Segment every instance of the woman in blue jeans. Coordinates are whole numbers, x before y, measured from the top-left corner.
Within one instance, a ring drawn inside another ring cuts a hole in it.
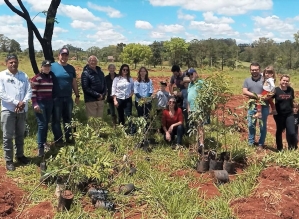
[[[43,158],[44,154],[44,150],[46,145],[47,139],[48,126],[52,112],[53,106],[52,92],[53,86],[52,76],[51,69],[51,62],[47,60],[42,62],[41,72],[33,77],[31,81],[32,91],[32,105],[34,110],[38,125],[38,132],[37,136],[38,148],[38,156]]]
[[[119,124],[125,125],[125,117],[130,117],[132,113],[132,96],[134,93],[134,84],[133,80],[130,75],[130,69],[128,65],[127,64],[123,64],[120,69],[119,72],[119,76],[115,77],[112,84],[112,88],[111,95],[113,99],[114,104],[117,108],[119,120]]]
[[[152,105],[150,100],[147,100],[147,102],[143,104],[140,104],[139,101],[142,98],[147,98],[152,96],[153,90],[153,86],[152,81],[148,76],[148,71],[145,67],[141,67],[138,72],[138,77],[136,81],[134,83],[135,105],[138,115],[138,117],[143,117],[143,116],[147,118],[151,109]]]

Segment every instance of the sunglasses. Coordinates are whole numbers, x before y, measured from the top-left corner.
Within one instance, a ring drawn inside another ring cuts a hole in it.
[[[130,70],[128,69],[121,69],[124,71],[128,72]]]
[[[175,104],[175,101],[169,101],[169,104]]]

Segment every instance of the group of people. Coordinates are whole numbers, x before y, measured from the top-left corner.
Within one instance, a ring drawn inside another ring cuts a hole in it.
[[[267,131],[267,119],[270,113],[273,115],[276,125],[276,142],[277,150],[281,151],[283,148],[282,134],[285,130],[288,145],[288,149],[297,149],[298,137],[298,103],[295,102],[295,93],[290,84],[290,75],[281,75],[279,79],[278,86],[275,86],[276,76],[274,69],[270,66],[264,69],[264,71],[260,74],[260,65],[257,63],[251,63],[250,67],[251,77],[245,79],[243,86],[243,94],[252,99],[257,99],[250,104],[247,116],[249,133],[248,140],[249,145],[257,145],[259,150],[263,149],[264,147]],[[260,131],[260,136],[258,142],[255,142],[256,126],[257,121],[259,121]],[[269,104],[271,107],[271,112],[269,112]],[[275,105],[273,102],[274,99]]]
[[[14,171],[15,167],[13,161],[13,148],[15,144],[15,155],[17,160],[25,165],[29,162],[24,153],[24,138],[26,119],[26,113],[28,109],[28,103],[31,99],[38,126],[37,140],[38,148],[38,156],[43,157],[47,146],[48,125],[52,117],[51,122],[55,145],[64,146],[63,135],[66,143],[74,143],[70,124],[72,119],[73,101],[72,95],[75,94],[75,103],[78,104],[80,97],[78,87],[76,70],[72,65],[68,64],[69,52],[68,48],[62,48],[59,53],[57,62],[52,63],[46,59],[41,65],[41,72],[30,79],[26,74],[18,69],[19,61],[17,55],[11,54],[6,57],[6,70],[0,72],[1,124],[3,135],[3,147],[7,170]],[[148,70],[144,67],[140,67],[135,82],[131,76],[129,65],[123,64],[117,74],[115,64],[108,65],[109,74],[105,76],[102,70],[98,65],[98,59],[94,56],[90,56],[81,76],[81,84],[84,96],[87,117],[103,117],[105,101],[109,104],[108,112],[111,116],[113,125],[120,124],[124,125],[126,118],[132,116],[133,96],[138,117],[148,118],[153,102],[153,98],[157,98],[157,115],[160,116],[162,126],[161,130],[166,141],[173,142],[176,147],[181,146],[183,136],[189,128],[188,116],[199,108],[196,103],[198,91],[204,82],[198,75],[195,69],[191,68],[183,73],[178,65],[172,65],[173,74],[170,80],[169,91],[166,91],[167,82],[161,81],[159,90],[154,94],[153,83],[149,76]],[[250,145],[258,144],[259,149],[263,148],[265,141],[267,129],[267,118],[269,114],[269,103],[277,126],[276,137],[277,150],[282,150],[282,132],[286,130],[287,141],[290,149],[296,149],[298,140],[298,104],[293,102],[295,98],[294,90],[290,85],[290,78],[287,74],[280,77],[279,86],[275,87],[275,70],[271,67],[267,67],[261,75],[259,63],[252,63],[250,66],[251,76],[244,81],[243,88],[243,94],[257,100],[249,107],[248,116],[249,135],[248,140]],[[203,147],[204,141],[203,125],[210,122],[208,117],[206,121],[199,121],[195,125],[198,129],[199,136],[198,147]],[[258,143],[255,142],[256,126],[256,120],[261,120],[260,129],[260,138]],[[63,120],[64,136],[61,127],[61,120]],[[275,105],[271,100],[275,99]],[[173,141],[177,135],[176,142]]]

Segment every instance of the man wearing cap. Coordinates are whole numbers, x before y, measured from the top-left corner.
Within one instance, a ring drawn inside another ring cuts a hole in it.
[[[169,91],[171,95],[176,97],[176,99],[178,107],[182,108],[183,100],[180,96],[177,95],[178,92],[185,88],[184,86],[183,79],[186,75],[187,74],[183,73],[178,65],[173,65],[171,70],[173,73],[173,74],[170,79],[169,90]],[[174,91],[174,84],[180,90],[178,91]]]
[[[24,137],[26,118],[26,113],[28,109],[28,101],[30,100],[32,93],[30,83],[27,74],[23,72],[18,70],[18,64],[19,62],[17,57],[15,54],[11,54],[6,57],[6,63],[7,69],[1,72],[0,73],[0,88],[1,110],[1,122],[3,134],[3,143],[4,155],[6,162],[6,169],[10,171],[14,171],[15,167],[13,161],[13,139],[15,136],[15,150],[16,158],[19,162],[26,165],[29,161],[24,155]]]
[[[66,143],[74,143],[74,141],[71,137],[72,133],[71,128],[72,127],[66,126],[71,123],[73,106],[72,91],[73,90],[75,94],[75,103],[79,105],[79,97],[80,99],[76,77],[76,73],[75,69],[72,65],[68,64],[69,52],[68,48],[63,48],[59,51],[58,62],[52,63],[51,70],[53,73],[53,103],[52,126],[52,131],[54,135],[54,140],[56,145],[63,146],[63,135],[60,122],[62,117],[65,133],[65,137]]]
[[[189,115],[196,111],[197,111],[199,106],[196,105],[196,99],[198,95],[198,89],[200,89],[203,82],[203,81],[198,78],[198,75],[195,69],[194,68],[190,68],[189,70],[188,68],[187,74],[189,77],[190,78],[190,82],[188,88],[187,105],[188,113]],[[198,150],[201,150],[204,146],[204,130],[203,126],[205,123],[209,123],[209,118],[207,118],[207,121],[200,121],[196,124],[195,124],[197,127],[198,136],[199,134]]]
[[[38,156],[43,158],[46,144],[47,140],[48,126],[52,114],[53,106],[53,101],[52,94],[53,84],[52,77],[53,73],[51,71],[51,62],[45,59],[42,63],[41,72],[36,75],[31,79],[32,91],[32,104],[35,114],[38,126],[37,140],[38,146]]]
[[[84,68],[81,77],[81,83],[84,95],[84,99],[86,107],[86,112],[88,117],[98,117],[102,118],[103,116],[104,104],[104,100],[106,95],[107,89],[106,83],[105,76],[101,69],[97,64],[98,60],[96,56],[93,55],[88,58],[88,63]]]

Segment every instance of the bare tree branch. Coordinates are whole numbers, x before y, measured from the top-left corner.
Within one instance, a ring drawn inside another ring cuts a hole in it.
[[[9,0],[4,0],[4,1],[6,4],[12,11],[25,19],[25,17],[24,13],[17,9],[11,4]]]

